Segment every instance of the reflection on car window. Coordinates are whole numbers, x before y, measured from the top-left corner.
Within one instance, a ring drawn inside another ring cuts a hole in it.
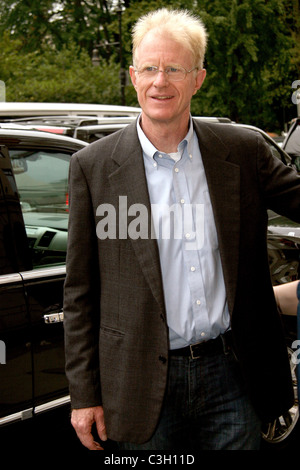
[[[62,153],[54,153],[42,151],[10,151],[13,168],[17,184],[23,211],[27,211],[34,210],[40,212],[48,211],[55,212],[66,212],[67,184],[69,161],[70,156]]]
[[[10,150],[10,156],[19,194],[32,260],[34,268],[64,263],[66,255],[68,214],[68,176],[70,155],[66,153],[44,150]]]

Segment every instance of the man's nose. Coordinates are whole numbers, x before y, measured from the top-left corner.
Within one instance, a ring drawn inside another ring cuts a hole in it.
[[[163,70],[158,70],[155,76],[154,85],[159,86],[165,85],[165,84],[169,82],[169,78],[167,73]]]

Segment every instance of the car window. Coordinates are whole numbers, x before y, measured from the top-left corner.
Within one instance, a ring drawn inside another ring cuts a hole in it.
[[[67,241],[68,207],[68,177],[70,154],[62,152],[39,149],[10,149],[10,157],[19,195],[32,261],[33,268],[52,265],[65,263]]]
[[[55,212],[66,212],[67,190],[67,182],[69,162],[69,155],[41,150],[37,151],[23,150],[10,150],[10,155],[23,211],[29,211],[44,212],[48,211]]]
[[[12,170],[9,154],[7,147],[0,145],[0,275],[14,272],[31,268],[31,262],[28,251],[22,216],[20,209],[18,194],[15,179]]]

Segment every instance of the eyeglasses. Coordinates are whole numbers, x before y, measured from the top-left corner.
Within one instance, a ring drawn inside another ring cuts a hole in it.
[[[146,79],[151,79],[155,78],[158,73],[162,72],[167,74],[169,80],[175,82],[184,80],[187,74],[199,68],[195,66],[192,70],[187,70],[183,67],[171,66],[167,66],[164,70],[160,70],[157,66],[146,66],[139,69],[134,69],[136,73],[138,73],[141,78]]]

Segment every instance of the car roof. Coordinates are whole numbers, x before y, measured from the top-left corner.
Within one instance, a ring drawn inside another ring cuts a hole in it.
[[[120,116],[112,117],[113,116],[105,117],[81,116],[63,115],[59,116],[55,115],[51,116],[46,115],[44,116],[37,116],[25,117],[10,119],[0,120],[0,128],[31,130],[39,130],[48,132],[76,137],[76,129],[89,126],[108,126],[112,131],[117,130],[118,127],[123,127],[123,125],[128,124],[136,120],[137,116],[126,116],[118,117]]]
[[[27,102],[2,102],[0,108],[0,117],[2,118],[9,119],[17,116],[22,117],[50,115],[68,115],[101,116],[105,117],[112,116],[137,116],[141,111],[141,109],[137,107],[112,105],[72,103],[49,103]]]
[[[96,116],[76,115],[69,114],[65,115],[44,115],[12,118],[10,119],[1,119],[0,124],[9,124],[32,125],[43,124],[77,126],[81,125],[96,124],[125,123],[129,123],[136,120],[137,116]]]
[[[56,148],[58,147],[76,151],[88,145],[88,143],[72,137],[65,136],[39,131],[32,130],[12,129],[4,129],[0,127],[0,139],[1,143],[19,146],[19,145],[26,146],[44,146]]]

